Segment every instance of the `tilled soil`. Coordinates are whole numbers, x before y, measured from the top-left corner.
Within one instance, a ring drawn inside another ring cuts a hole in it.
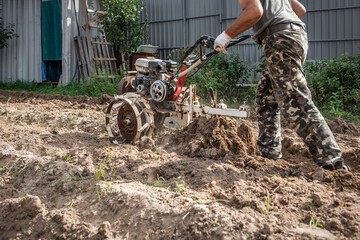
[[[343,152],[345,160],[351,171],[326,171],[315,165],[303,143],[290,128],[283,127],[283,158],[276,161],[262,158],[256,148],[257,122],[253,119],[203,118],[197,119],[183,130],[171,130],[166,128],[158,132],[155,143],[150,145],[112,144],[106,137],[104,110],[112,98],[104,95],[100,98],[53,96],[0,90],[0,239],[360,239],[360,127],[340,119],[328,122]]]

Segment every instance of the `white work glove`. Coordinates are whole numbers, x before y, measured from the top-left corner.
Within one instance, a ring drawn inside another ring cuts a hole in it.
[[[232,38],[227,35],[224,30],[224,32],[219,35],[215,40],[214,45],[214,49],[219,52],[221,52],[225,54],[229,54],[228,53],[226,50],[226,48],[230,42]]]

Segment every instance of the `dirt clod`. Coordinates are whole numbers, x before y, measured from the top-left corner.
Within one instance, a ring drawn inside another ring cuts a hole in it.
[[[223,157],[227,154],[240,155],[244,156],[256,154],[256,141],[250,127],[246,123],[237,124],[235,120],[223,117],[216,117],[208,119],[204,117],[194,120],[190,125],[183,129],[179,135],[174,140],[175,150],[182,154],[186,154],[192,157],[196,157],[219,158]]]

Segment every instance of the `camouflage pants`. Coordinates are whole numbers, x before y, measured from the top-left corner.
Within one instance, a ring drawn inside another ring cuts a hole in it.
[[[281,136],[280,111],[288,122],[291,128],[295,129],[299,136],[301,136],[313,157],[313,160],[319,165],[327,165],[341,158],[341,152],[332,133],[323,117],[314,104],[312,100],[302,68],[304,62],[306,57],[308,45],[306,32],[303,30],[289,30],[281,31],[266,37],[262,42],[262,46],[266,61],[266,68],[258,85],[256,96],[257,114],[259,125],[258,147],[265,157],[276,159],[281,157]]]

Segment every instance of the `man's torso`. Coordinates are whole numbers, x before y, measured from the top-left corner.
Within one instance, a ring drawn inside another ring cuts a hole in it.
[[[260,0],[263,7],[263,15],[259,21],[254,25],[253,29],[255,37],[267,28],[267,27],[283,23],[294,23],[303,26],[305,29],[305,25],[299,18],[295,13],[292,8],[290,0]]]

